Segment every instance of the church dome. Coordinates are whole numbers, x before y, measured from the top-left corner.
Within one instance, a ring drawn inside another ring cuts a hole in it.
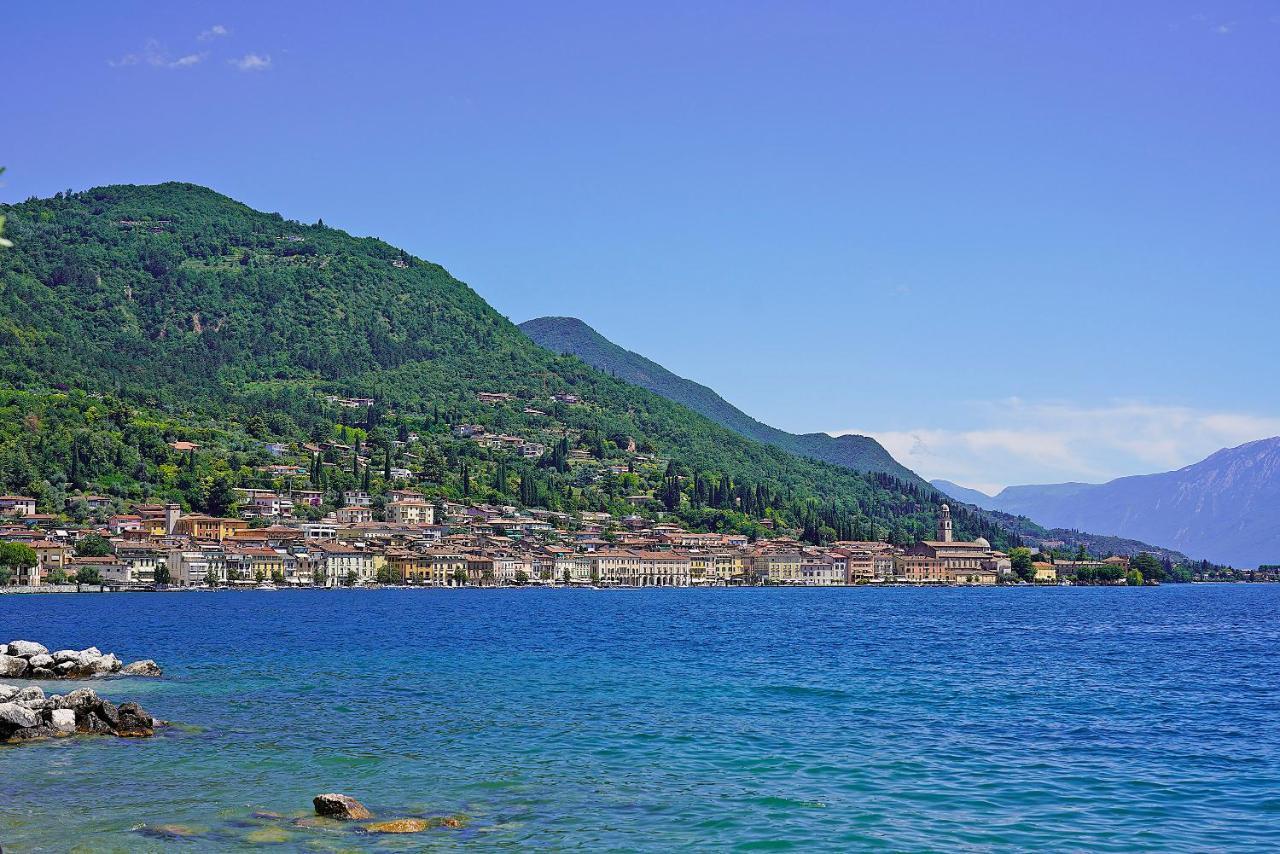
[[[976,545],[980,546],[984,548],[990,548],[991,546],[989,541],[985,538],[979,537],[974,541]]]
[[[943,503],[939,509],[943,512],[949,512],[950,509],[948,505],[948,504]]]

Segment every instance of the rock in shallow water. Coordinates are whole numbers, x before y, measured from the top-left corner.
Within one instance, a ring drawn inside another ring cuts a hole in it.
[[[143,825],[133,828],[143,835],[161,839],[187,839],[197,837],[206,832],[203,828],[180,824],[162,824],[158,825]]]
[[[121,737],[136,738],[150,737],[154,734],[155,720],[135,702],[127,702],[119,705],[115,729],[115,734]]]
[[[364,825],[363,829],[369,833],[397,834],[416,833],[424,831],[432,827],[426,819],[397,819]]]
[[[294,837],[288,831],[278,827],[267,827],[253,830],[246,834],[245,841],[252,844],[277,844],[289,842]]]
[[[372,818],[372,813],[354,798],[343,794],[330,793],[319,795],[312,799],[316,813],[321,816],[345,820],[360,820]]]
[[[54,708],[49,714],[51,728],[60,733],[74,733],[76,729],[75,713],[69,709]]]
[[[119,672],[123,675],[137,676],[158,677],[163,675],[162,671],[155,661],[150,659],[145,659],[130,663],[121,668]]]

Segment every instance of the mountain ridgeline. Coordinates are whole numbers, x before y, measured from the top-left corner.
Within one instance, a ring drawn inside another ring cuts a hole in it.
[[[974,512],[990,524],[1027,544],[1056,549],[1073,555],[1082,547],[1091,554],[1132,556],[1145,551],[1175,563],[1188,562],[1186,554],[1131,538],[1093,534],[1085,530],[1049,529],[1016,514],[984,511],[985,505],[972,499],[985,496],[974,490],[972,498],[959,493],[964,489],[949,483],[955,493],[936,484],[926,485],[917,475],[897,462],[880,444],[870,437],[851,435],[834,437],[821,433],[794,435],[757,421],[722,398],[714,390],[677,375],[652,360],[614,344],[580,319],[565,317],[543,317],[521,323],[520,329],[538,344],[553,352],[570,354],[615,377],[651,391],[695,411],[738,434],[777,447],[797,456],[818,460],[855,471],[877,473],[916,488],[935,488],[955,499],[975,506],[957,512]]]
[[[148,186],[110,186],[2,207],[13,246],[0,256],[0,490],[35,495],[43,512],[60,512],[72,496],[90,492],[130,501],[176,500],[189,509],[224,510],[229,486],[282,488],[266,474],[265,442],[353,441],[386,471],[408,466],[429,495],[523,503],[555,509],[629,511],[636,501],[666,507],[697,529],[752,528],[765,516],[814,540],[876,537],[905,543],[933,532],[942,495],[891,461],[877,445],[830,441],[832,448],[852,448],[838,465],[802,457],[737,433],[665,397],[538,346],[447,271],[376,239],[355,237],[319,222],[310,226],[251,208],[201,186],[172,183]],[[458,439],[451,426],[479,422],[495,433],[535,437],[555,450],[539,460],[523,460]],[[309,477],[333,495],[369,476],[374,464],[356,459],[353,472],[330,460],[318,461]],[[1019,538],[976,512],[956,515],[958,533],[1009,546]],[[344,410],[332,400],[342,396],[374,399],[367,411]],[[574,448],[598,464],[592,471],[565,464]],[[178,455],[169,446],[177,438],[197,442],[199,453]]]
[[[1280,437],[1260,440],[1217,452],[1199,462],[1171,472],[1119,478],[1102,484],[1073,483],[1009,486],[994,497],[940,480],[933,485],[953,497],[990,510],[1031,517],[1044,524],[1067,528],[1079,528],[1162,543],[1197,557],[1245,568],[1280,563],[1280,519],[1274,510],[1280,505]]]
[[[924,483],[916,474],[899,463],[873,438],[857,435],[830,436],[824,433],[793,434],[759,422],[731,404],[713,390],[676,374],[647,358],[613,343],[583,321],[570,317],[541,317],[520,324],[520,329],[538,344],[554,352],[574,355],[598,369],[678,403],[741,435],[799,455],[857,471],[880,472],[908,482]]]

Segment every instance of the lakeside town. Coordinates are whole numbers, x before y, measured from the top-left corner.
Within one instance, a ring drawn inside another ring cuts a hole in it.
[[[26,590],[56,590],[79,584],[117,590],[232,587],[255,588],[403,585],[436,587],[537,585],[546,586],[660,587],[751,585],[837,586],[866,584],[985,585],[1022,581],[1043,584],[1069,583],[1077,579],[1125,584],[1131,561],[1124,557],[1071,561],[1033,560],[1030,574],[1015,572],[1015,557],[994,549],[986,540],[960,541],[953,537],[950,509],[944,504],[936,537],[901,548],[880,541],[840,541],[827,546],[809,546],[787,535],[751,542],[746,535],[693,532],[637,514],[621,517],[585,511],[577,516],[539,509],[427,500],[415,490],[395,489],[376,503],[367,491],[347,491],[341,506],[317,521],[295,518],[294,507],[321,499],[315,489],[281,493],[243,488],[240,516],[226,518],[185,512],[175,503],[138,505],[97,525],[76,526],[36,510],[33,497],[0,496],[0,542],[28,548],[32,557],[15,565],[10,583]],[[86,496],[90,504],[106,497]]]
[[[423,419],[422,434],[401,424],[395,433],[354,428],[351,422],[373,424],[375,400],[324,394],[322,401],[336,416],[331,438],[312,442],[259,441],[252,453],[257,465],[235,483],[215,474],[204,494],[205,512],[193,512],[176,501],[135,500],[118,494],[0,495],[0,590],[28,592],[92,590],[335,588],[398,585],[421,587],[624,587],[1077,584],[1143,585],[1168,576],[1170,568],[1151,554],[1099,556],[1050,548],[996,548],[986,538],[958,539],[950,506],[941,504],[932,538],[907,538],[871,523],[836,529],[788,528],[757,491],[683,475],[673,463],[628,436],[581,431],[574,437],[535,403],[504,392],[479,392],[475,401],[501,423],[506,409],[540,424],[531,437],[491,431],[473,419]],[[539,496],[531,466],[563,471],[575,482],[612,498],[606,510],[535,507]],[[682,513],[691,499],[742,511],[754,498],[759,512],[745,514],[746,530],[692,530]],[[194,438],[171,437],[150,452],[176,477],[194,470],[206,451]],[[456,464],[460,488],[448,495],[428,472]],[[586,406],[575,393],[555,393],[542,404],[547,410]],[[1266,567],[1245,580],[1274,580]]]

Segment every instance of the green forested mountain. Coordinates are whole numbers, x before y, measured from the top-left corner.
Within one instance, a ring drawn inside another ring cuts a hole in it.
[[[750,527],[765,516],[814,540],[872,536],[907,541],[931,532],[941,496],[925,483],[803,459],[739,435],[676,403],[538,346],[445,270],[372,238],[357,238],[323,224],[305,225],[251,209],[203,187],[172,183],[153,186],[111,186],[3,207],[12,246],[0,255],[0,491],[36,494],[44,511],[61,511],[67,497],[91,491],[125,500],[178,500],[191,509],[224,510],[231,486],[280,487],[283,474],[268,472],[265,443],[339,442],[300,475],[332,495],[355,482],[380,490],[394,484],[393,469],[408,468],[427,493],[500,499],[562,509],[626,509],[649,498],[701,528]],[[452,437],[449,426],[464,422],[544,441],[554,450],[539,461],[523,460]],[[1009,545],[1018,539],[978,513],[961,512],[958,531]],[[373,398],[372,406],[352,410],[326,399],[335,396]],[[601,464],[593,470],[568,464],[574,450]],[[176,452],[169,444],[178,438],[199,443],[198,452]],[[507,393],[511,400],[480,403],[477,392]],[[574,394],[582,403],[555,402],[555,394]]]
[[[834,437],[824,433],[792,434],[756,420],[732,405],[712,389],[673,373],[650,359],[613,343],[583,321],[570,317],[541,317],[520,324],[520,328],[536,343],[555,352],[575,355],[600,370],[656,393],[691,409],[743,436],[781,448],[789,452],[858,471],[883,473],[922,486],[925,482],[896,460],[873,438],[857,435]]]

